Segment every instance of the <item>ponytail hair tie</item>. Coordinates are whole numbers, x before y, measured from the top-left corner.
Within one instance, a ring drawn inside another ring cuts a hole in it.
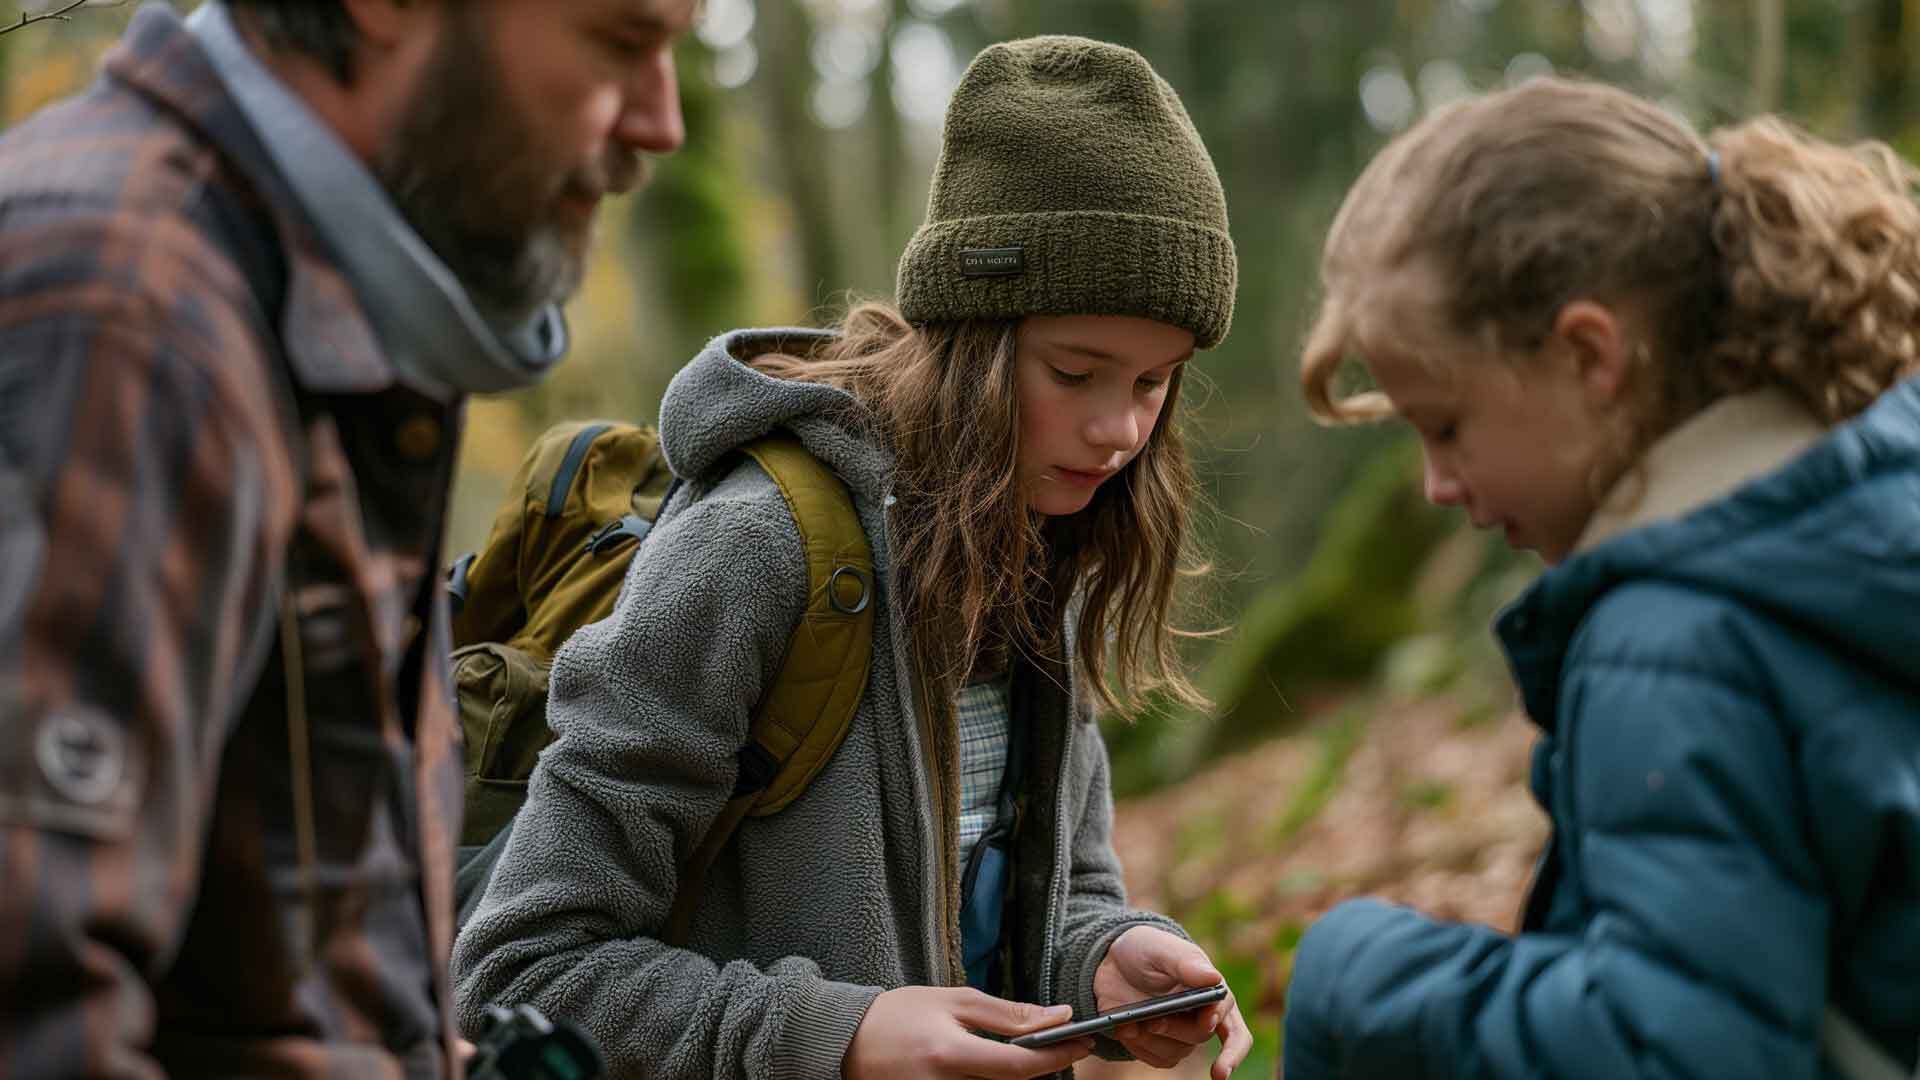
[[[1722,174],[1720,153],[1716,150],[1710,150],[1707,156],[1707,176],[1711,185],[1717,190],[1721,185]]]

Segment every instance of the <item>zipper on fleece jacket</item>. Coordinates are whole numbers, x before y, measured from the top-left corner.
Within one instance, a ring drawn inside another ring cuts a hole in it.
[[[952,813],[948,797],[958,777],[948,777],[938,752],[941,741],[933,719],[926,711],[914,707],[911,712],[922,744],[922,757],[931,804],[932,835],[926,849],[931,856],[937,893],[937,907],[940,914],[938,939],[941,949],[939,977],[942,985],[964,985],[964,961],[958,932],[959,910],[954,900],[957,890],[952,880],[955,870],[949,844]],[[901,683],[908,688],[909,704],[919,700],[911,685],[914,676],[910,673]]]
[[[964,959],[958,930],[960,915],[957,900],[957,886],[953,879],[955,872],[954,859],[948,855],[951,818],[948,796],[957,781],[957,777],[949,777],[941,767],[938,753],[939,733],[934,731],[932,717],[925,717],[919,726],[926,744],[923,752],[928,769],[930,790],[935,800],[934,825],[935,839],[929,850],[935,853],[936,877],[939,886],[940,934],[945,971],[941,974],[946,985],[964,985]]]
[[[919,743],[928,806],[923,817],[922,887],[931,889],[938,916],[932,962],[932,985],[964,985],[964,978],[955,979],[964,969],[959,932],[959,912],[951,898],[952,859],[946,853],[946,804],[947,780],[938,762],[932,722],[917,705],[917,676],[899,607],[889,603],[889,625],[900,704]],[[891,562],[888,533],[883,530],[878,542],[872,544],[877,563],[886,558],[884,571],[876,564],[876,574],[883,574],[889,598],[900,595]],[[896,500],[889,490],[882,498],[882,522]]]
[[[1065,666],[1067,714],[1061,754],[1056,780],[1053,851],[1053,867],[1045,910],[1039,999],[1038,1004],[1045,1006],[1057,1003],[1054,984],[1055,967],[1054,963],[1060,915],[1060,900],[1064,894],[1071,853],[1067,846],[1067,816],[1068,780],[1074,753],[1074,736],[1078,721],[1074,714],[1075,694],[1075,673],[1072,661],[1071,641],[1067,640],[1068,662]]]

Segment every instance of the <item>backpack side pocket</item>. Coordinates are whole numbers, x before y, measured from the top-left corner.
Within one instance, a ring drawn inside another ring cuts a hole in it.
[[[453,684],[465,743],[465,818],[460,842],[464,845],[483,844],[510,821],[526,798],[527,783],[538,757],[553,737],[545,718],[550,665],[515,647],[493,642],[484,642],[454,650],[452,657]]]

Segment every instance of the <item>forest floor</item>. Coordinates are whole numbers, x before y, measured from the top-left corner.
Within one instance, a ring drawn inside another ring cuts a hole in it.
[[[1339,900],[1366,894],[1412,905],[1433,915],[1512,928],[1548,826],[1525,786],[1535,730],[1519,712],[1468,707],[1444,696],[1411,701],[1333,700],[1307,710],[1313,719],[1297,732],[1229,758],[1185,782],[1116,807],[1116,840],[1133,902],[1178,918],[1225,971],[1256,1037],[1255,1054],[1235,1075],[1272,1078],[1277,1068],[1280,1022],[1294,945],[1311,921]],[[1204,1077],[1217,1042],[1173,1072],[1090,1060],[1075,1071],[1084,1080]]]

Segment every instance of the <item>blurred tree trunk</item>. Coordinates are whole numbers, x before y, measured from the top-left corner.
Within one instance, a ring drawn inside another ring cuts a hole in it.
[[[663,355],[674,365],[692,355],[710,336],[738,325],[747,310],[745,244],[740,235],[742,183],[729,150],[724,116],[729,104],[709,78],[710,57],[695,44],[683,48],[681,102],[688,138],[678,153],[659,161],[656,181],[640,196],[630,222],[639,233],[635,247],[655,252],[666,327],[648,328],[646,356]],[[658,366],[630,365],[638,400],[653,401],[664,387],[665,374]]]
[[[763,64],[762,77],[771,148],[786,189],[799,242],[803,295],[809,308],[819,303],[831,292],[845,287],[848,283],[833,210],[829,171],[827,133],[813,119],[810,105],[815,79],[811,56],[812,25],[803,5],[789,0],[760,4],[756,32]]]
[[[1785,66],[1786,36],[1786,13],[1784,0],[1754,0],[1755,39],[1749,109],[1753,113],[1773,112],[1779,110]]]
[[[876,155],[875,181],[879,190],[876,209],[880,227],[881,245],[890,260],[903,249],[918,221],[908,219],[905,194],[910,161],[902,117],[895,104],[892,53],[893,35],[910,16],[907,0],[891,0],[890,11],[882,41],[882,54],[872,76],[872,97],[869,107],[873,118]]]
[[[1860,103],[1860,125],[1866,133],[1883,138],[1896,138],[1910,122],[1907,109],[1910,81],[1907,41],[1909,25],[1906,0],[1865,0],[1857,14],[1863,33],[1857,38],[1864,46]]]

